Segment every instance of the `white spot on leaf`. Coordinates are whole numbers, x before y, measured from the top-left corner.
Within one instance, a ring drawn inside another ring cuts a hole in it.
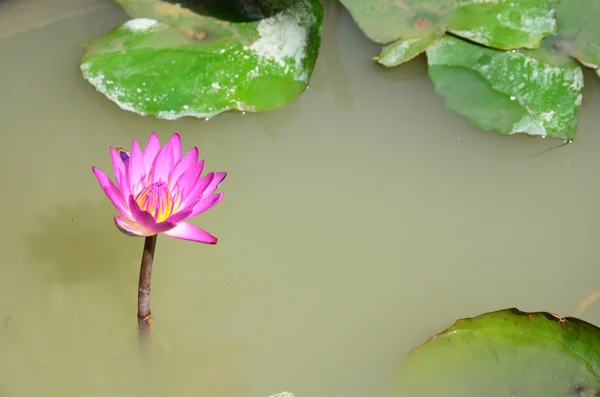
[[[159,22],[155,20],[146,18],[140,18],[136,19],[130,20],[124,23],[123,26],[124,27],[134,30],[138,30],[142,31],[147,30],[156,25],[160,23]]]
[[[294,66],[297,72],[294,77],[298,80],[303,81],[308,81],[308,72],[303,68],[302,62],[306,56],[305,51],[309,32],[308,28],[301,26],[298,21],[293,9],[291,9],[280,13],[272,17],[264,19],[259,23],[257,28],[259,35],[259,39],[254,42],[249,48],[251,51],[255,52],[258,56],[274,62],[289,71],[289,66]],[[298,4],[302,7],[302,3]]]

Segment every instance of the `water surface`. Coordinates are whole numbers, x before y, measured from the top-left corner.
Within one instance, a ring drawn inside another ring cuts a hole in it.
[[[600,287],[599,137],[598,78],[588,72],[579,128],[575,143],[539,156],[557,140],[483,133],[446,108],[428,78],[424,57],[388,71],[369,60],[379,49],[364,37],[346,12],[329,2],[321,55],[309,89],[298,100],[279,110],[258,114],[227,114],[205,121],[190,119],[168,122],[124,112],[83,81],[78,70],[82,42],[105,33],[127,19],[123,12],[108,0],[5,1],[0,3],[0,126],[4,139],[0,149],[1,206],[4,226],[0,231],[0,396],[160,396],[263,397],[288,389],[298,397],[383,396],[396,368],[411,348],[461,317],[512,306],[569,315],[586,295]],[[120,235],[111,221],[115,213],[90,171],[92,164],[110,173],[109,145],[129,147],[133,137],[145,141],[152,130],[164,140],[177,130],[182,136],[185,150],[197,145],[210,171],[228,171],[222,203],[193,221],[220,238],[216,247],[159,237],[154,271],[152,305],[155,320],[149,345],[139,344],[136,317],[137,275],[143,240]],[[600,324],[600,302],[583,314],[583,319]]]

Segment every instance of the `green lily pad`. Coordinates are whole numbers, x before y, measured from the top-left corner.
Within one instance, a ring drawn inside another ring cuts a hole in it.
[[[82,74],[96,89],[124,110],[165,119],[176,119],[183,116],[210,117],[231,109],[256,112],[274,109],[291,101],[304,91],[314,68],[320,43],[320,31],[323,19],[323,7],[317,0],[297,0],[289,8],[261,21],[233,23],[197,14],[178,5],[156,0],[123,0],[119,2],[129,14],[138,18],[127,22],[105,36],[91,40],[83,45],[86,51],[81,61]]]
[[[342,4],[346,7],[364,33],[372,40],[378,43],[387,44],[400,39],[418,38],[431,32],[444,31],[453,19],[457,10],[457,0],[433,0],[429,1],[417,0],[341,0]]]
[[[420,37],[405,39],[400,39],[386,46],[384,46],[379,56],[373,58],[374,60],[387,67],[397,66],[411,59],[424,52],[431,45],[444,36],[445,32],[442,30]]]
[[[525,313],[513,308],[485,314],[478,317],[458,320],[455,324],[411,352],[408,358],[401,366],[395,377],[391,397],[423,397],[446,396],[479,397],[484,396],[544,397],[600,396],[600,328],[575,318],[561,318],[545,312]]]
[[[556,4],[557,24],[557,35],[553,37],[549,38],[555,50],[560,51],[573,57],[585,65],[598,70],[600,63],[600,25],[598,22],[600,19],[600,2],[587,0],[555,0]]]
[[[498,49],[537,48],[542,38],[556,32],[556,24],[554,4],[554,0],[483,1],[479,0],[467,0],[462,2],[450,26],[449,31],[454,34],[480,44]]]
[[[542,38],[556,32],[556,22],[553,0],[513,0],[509,1],[453,0],[372,0],[368,1],[358,0],[341,0],[366,35],[374,41],[383,44],[388,44],[376,60],[386,66],[394,66],[417,55],[422,47],[435,42],[440,34],[447,31],[483,45],[499,49],[537,48]]]
[[[581,68],[570,58],[551,53],[543,47],[534,50],[500,51],[472,44],[463,40],[447,35],[427,50],[429,73],[437,92],[445,98],[447,106],[484,130],[496,130],[503,134],[526,133],[532,135],[551,136],[564,140],[573,138],[577,127],[579,108],[582,99],[583,75]]]

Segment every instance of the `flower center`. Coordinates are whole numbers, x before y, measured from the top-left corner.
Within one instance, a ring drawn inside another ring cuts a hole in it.
[[[174,201],[166,183],[161,180],[143,188],[135,199],[141,209],[150,213],[158,223],[164,221],[172,214]]]

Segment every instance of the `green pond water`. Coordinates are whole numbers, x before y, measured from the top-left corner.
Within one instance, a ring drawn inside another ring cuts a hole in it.
[[[434,93],[423,57],[389,71],[371,62],[379,47],[364,37],[345,10],[328,1],[321,54],[309,88],[298,100],[278,110],[259,114],[230,113],[207,120],[162,121],[122,111],[80,77],[78,44],[105,33],[128,19],[118,6],[107,0],[0,0],[0,168],[2,221],[0,244],[0,396],[159,396],[264,397],[286,390],[298,397],[343,397],[384,396],[395,371],[411,349],[459,318],[512,306],[528,311],[543,310],[571,316],[582,299],[600,287],[600,133],[600,79],[588,71],[578,134],[573,144],[540,154],[560,141],[482,132],[446,108],[443,99]],[[165,141],[174,132],[180,132],[185,150],[197,145],[209,171],[228,171],[228,177],[221,186],[226,198],[216,207],[192,221],[220,238],[215,247],[159,236],[153,275],[152,309],[156,321],[145,344],[139,338],[136,317],[137,280],[143,239],[124,237],[113,225],[114,210],[91,173],[92,164],[112,175],[108,146],[130,147],[133,137],[145,142],[153,130]],[[582,318],[600,325],[600,302],[583,313]]]

